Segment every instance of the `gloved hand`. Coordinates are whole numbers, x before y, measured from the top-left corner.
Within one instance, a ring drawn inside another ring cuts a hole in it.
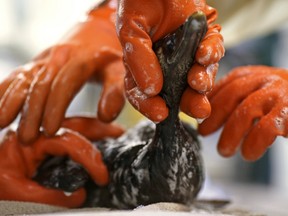
[[[101,154],[85,137],[78,133],[68,129],[61,128],[56,136],[49,138],[41,134],[38,139],[29,145],[24,145],[19,141],[15,132],[9,129],[1,132],[0,155],[0,200],[5,200],[24,201],[40,203],[69,207],[79,207],[85,201],[86,193],[84,189],[80,189],[68,195],[63,191],[46,188],[36,183],[32,179],[40,164],[45,160],[47,156],[68,156],[73,160],[83,166],[98,185],[107,185],[109,178],[107,168],[103,162]],[[86,135],[102,139],[106,137],[116,137],[122,134],[123,130],[119,126],[101,123],[97,119],[81,118],[74,118],[63,122],[67,127],[71,128],[75,127],[73,123],[77,122],[77,126],[80,132],[84,129],[80,125],[92,128],[89,132],[86,131]],[[100,128],[106,131],[105,135],[100,136],[94,133],[93,129]]]
[[[51,47],[39,55],[29,63],[17,69],[0,84],[0,128],[4,128],[8,125],[15,119],[19,112],[21,112],[21,119],[19,124],[18,133],[20,140],[25,143],[33,141],[38,135],[40,126],[42,126],[46,135],[53,135],[60,127],[65,115],[66,110],[70,103],[81,88],[88,81],[96,81],[103,84],[103,89],[98,106],[98,116],[101,121],[109,122],[115,119],[121,110],[125,102],[123,82],[125,69],[122,60],[122,50],[115,31],[115,20],[116,0],[110,0],[93,9],[88,15],[86,20],[75,26],[70,33],[55,45]]]
[[[234,155],[241,145],[241,151],[244,158],[251,161],[256,160],[262,156],[267,149],[273,142],[277,136],[288,136],[288,70],[264,66],[243,66],[235,69],[217,83],[214,89],[209,96],[212,108],[211,116],[204,121],[199,127],[200,134],[207,135],[215,131],[224,125],[224,127],[218,145],[218,150],[220,154],[226,157]]]
[[[155,42],[161,38],[177,29],[191,14],[197,11],[202,11],[207,15],[208,31],[205,37],[200,45],[196,54],[196,61],[189,72],[188,79],[189,86],[182,97],[181,106],[181,110],[192,117],[204,119],[210,115],[210,105],[206,97],[206,93],[212,89],[218,68],[218,62],[224,54],[223,39],[220,33],[220,26],[211,24],[215,21],[217,14],[216,10],[208,6],[204,0],[195,1],[167,0],[153,1],[155,0],[142,0],[138,1],[130,0],[119,0],[118,15],[116,23],[117,33],[123,48],[123,53],[126,70],[125,86],[126,90],[125,92],[130,103],[143,114],[150,119],[156,122],[162,121],[167,117],[168,109],[163,99],[158,95],[162,88],[163,84],[163,79],[161,67],[155,54],[152,49],[153,42]]]

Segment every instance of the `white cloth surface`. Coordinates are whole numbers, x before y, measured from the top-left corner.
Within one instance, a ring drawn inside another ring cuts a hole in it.
[[[34,215],[32,216],[39,215],[46,216],[50,215],[57,216],[66,216],[70,215],[79,216],[81,215],[86,216],[127,216],[149,216],[157,214],[157,216],[209,216],[213,215],[214,216],[262,216],[265,214],[259,214],[253,213],[240,209],[231,209],[227,208],[216,210],[189,208],[180,204],[172,203],[158,203],[139,207],[133,210],[117,211],[112,211],[108,209],[100,208],[69,209],[65,209],[65,208],[40,204],[26,202],[6,201],[0,201],[0,216],[15,215]]]

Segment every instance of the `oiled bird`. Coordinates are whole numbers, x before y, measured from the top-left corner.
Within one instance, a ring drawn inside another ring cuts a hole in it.
[[[169,109],[169,116],[163,121],[156,124],[146,121],[140,123],[117,139],[109,139],[94,143],[101,152],[110,174],[110,183],[104,187],[100,187],[91,182],[88,174],[81,166],[66,158],[51,158],[43,164],[35,178],[38,182],[49,187],[57,188],[71,192],[81,187],[86,187],[87,197],[84,206],[98,206],[114,208],[127,209],[158,202],[174,202],[186,204],[190,204],[198,193],[203,182],[203,167],[199,142],[196,134],[190,126],[186,126],[179,120],[179,106],[182,94],[187,86],[187,74],[189,69],[194,62],[194,56],[200,42],[207,30],[206,17],[200,11],[190,16],[183,25],[174,32],[154,44],[154,50],[162,67],[164,79],[164,85],[160,95],[165,101]]]

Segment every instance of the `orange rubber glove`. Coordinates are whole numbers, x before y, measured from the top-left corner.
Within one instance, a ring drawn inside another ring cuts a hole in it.
[[[243,66],[235,69],[217,83],[214,89],[209,96],[212,108],[211,116],[202,123],[199,127],[200,134],[207,135],[215,131],[224,125],[224,127],[218,145],[218,150],[220,154],[226,157],[234,155],[240,146],[244,159],[252,161],[259,159],[273,142],[277,136],[287,136],[288,132],[288,70],[264,66]]]
[[[89,13],[86,20],[75,26],[69,34],[55,45],[46,50],[26,65],[19,67],[0,84],[0,128],[4,128],[12,122],[21,110],[21,118],[18,130],[18,134],[21,141],[25,143],[33,141],[38,136],[40,127],[42,126],[46,135],[53,135],[60,127],[65,115],[65,113],[70,103],[81,88],[88,81],[94,80],[103,84],[103,89],[98,106],[98,116],[101,121],[109,122],[115,119],[121,110],[125,102],[123,82],[125,69],[123,65],[122,56],[122,49],[116,34],[115,25],[117,0],[110,0],[98,6]]]
[[[103,162],[101,154],[86,138],[78,133],[68,129],[62,128],[56,136],[49,138],[41,134],[39,138],[29,145],[23,145],[17,138],[17,134],[11,130],[1,132],[0,155],[0,200],[5,200],[24,201],[48,204],[69,207],[78,207],[82,205],[86,198],[86,193],[84,189],[80,189],[74,192],[70,195],[65,195],[64,191],[46,188],[36,183],[32,178],[37,170],[37,167],[45,160],[47,156],[68,156],[74,161],[79,163],[83,166],[98,185],[107,185],[109,178],[107,168]],[[98,139],[102,139],[106,137],[118,137],[124,132],[119,126],[101,123],[97,119],[81,118],[73,118],[63,122],[66,127],[75,128],[75,121],[79,132],[85,131],[86,135]],[[98,134],[105,131],[105,134],[100,135]],[[84,130],[88,127],[90,130]],[[100,131],[95,129],[100,128]]]
[[[206,97],[206,93],[210,91],[214,84],[214,79],[218,69],[218,62],[224,54],[223,39],[220,33],[220,26],[211,24],[216,20],[217,14],[216,10],[208,6],[204,0],[195,1],[173,0],[142,0],[138,1],[132,0],[119,0],[119,2],[116,25],[117,33],[123,48],[123,53],[126,70],[125,86],[126,90],[125,92],[130,103],[143,114],[150,119],[156,122],[164,120],[168,114],[168,109],[163,99],[158,95],[162,88],[163,84],[163,77],[161,68],[157,58],[152,48],[153,43],[161,38],[177,29],[191,14],[197,11],[201,11],[205,13],[207,17],[208,26],[208,32],[200,45],[196,54],[196,62],[192,67],[189,73],[187,82],[189,86],[182,97],[181,110],[192,117],[199,118],[205,118],[209,116],[210,112],[210,104]]]

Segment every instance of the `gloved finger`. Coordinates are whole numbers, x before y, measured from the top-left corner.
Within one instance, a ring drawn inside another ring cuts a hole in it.
[[[51,85],[57,73],[61,67],[65,64],[68,59],[69,55],[68,48],[63,46],[56,49],[54,49],[45,64],[34,79],[28,92],[29,96],[26,100],[24,106],[19,124],[18,131],[19,139],[24,143],[29,143],[33,141],[38,136],[44,110],[47,98],[50,91]]]
[[[103,139],[110,137],[116,138],[123,134],[124,130],[122,127],[116,124],[112,124],[104,123],[100,121],[96,118],[82,117],[72,117],[68,118],[65,118],[65,119],[62,124],[62,127],[70,129],[78,132],[85,137],[91,141],[95,141]]]
[[[277,136],[284,136],[287,134],[288,124],[287,119],[288,121],[288,111],[284,104],[280,103],[282,104],[275,107],[266,115],[259,120],[248,133],[242,145],[242,154],[243,158],[250,161],[254,161],[260,158],[264,154],[267,149],[274,141]]]
[[[181,111],[182,111],[188,115],[200,121],[198,122],[202,122],[202,120],[206,118],[210,115],[211,111],[211,107],[206,95],[202,94],[200,94],[194,90],[188,87],[184,92],[181,99],[180,106]]]
[[[27,95],[28,91],[29,88],[33,78],[35,76],[39,69],[39,67],[34,65],[34,66],[31,65],[32,68],[25,68],[30,70],[24,72],[22,71],[16,72],[6,79],[1,87],[5,88],[5,85],[9,86],[8,87],[5,91],[0,100],[0,126],[1,128],[5,127],[11,123],[17,116],[23,105]]]
[[[139,61],[142,60],[140,61],[144,60],[140,58],[138,61],[137,59],[139,58],[128,55],[126,62],[130,66],[126,65],[126,67],[133,75],[133,77],[138,86],[140,90],[150,97],[154,96],[160,93],[161,90],[163,85],[163,78],[162,71],[158,66],[157,64],[149,64],[149,66],[147,66],[141,62],[141,68],[139,65]],[[138,65],[136,64],[137,61]]]
[[[87,81],[92,77],[93,73],[95,73],[102,67],[112,61],[119,57],[115,55],[116,54],[107,51],[103,51],[96,57],[92,55],[90,59],[89,52],[87,58],[87,53],[81,53],[68,61],[58,74],[54,80],[48,96],[43,118],[42,125],[45,133],[50,136],[54,135],[60,127],[62,122],[64,119],[66,110],[71,102],[75,96]]]
[[[59,134],[53,137],[49,138],[42,135],[33,144],[35,161],[42,161],[47,155],[62,156],[68,156],[74,161],[82,165],[87,171],[96,184],[102,186],[107,184],[109,180],[109,176],[108,171],[102,159],[101,152],[95,147],[83,136],[76,132],[64,128],[58,132]]]
[[[46,101],[47,96],[49,92],[51,83],[57,73],[56,68],[52,67],[44,67],[44,65],[42,69],[36,76],[32,83],[28,93],[29,95],[26,100],[23,109],[21,117],[18,128],[18,136],[20,140],[24,143],[29,143],[35,140],[39,133],[39,128],[41,124],[41,120]]]
[[[11,83],[14,81],[18,74],[22,72],[20,69],[18,70],[13,71],[11,74],[9,74],[2,82],[1,80],[0,87],[0,98],[2,98],[5,93],[8,89]]]
[[[197,63],[195,63],[191,68],[189,72],[187,77],[188,83],[192,89],[196,90],[197,91],[200,93],[206,93],[211,91],[214,85],[215,78],[218,70],[218,64],[212,64],[207,66],[203,66]]]
[[[212,23],[214,23],[216,20],[218,16],[218,13],[216,9],[208,5],[206,5],[204,9],[204,13],[206,14],[207,19],[207,23],[209,26],[210,27]],[[219,27],[219,33],[221,29],[221,28],[219,25],[218,29]]]
[[[82,69],[86,67],[85,60],[81,58],[73,58],[63,67],[54,80],[49,93],[47,97],[47,101],[45,106],[43,119],[42,124],[44,132],[49,136],[54,135],[60,127],[65,115],[65,113],[69,105],[75,96],[79,91],[84,84],[90,77],[93,72],[89,65],[89,73],[88,73]]]
[[[246,135],[250,129],[255,123],[258,120],[266,113],[270,111],[271,107],[274,103],[273,99],[268,97],[268,95],[264,93],[262,88],[247,97],[232,113],[229,118],[226,122],[219,141],[218,146],[218,150],[221,155],[228,157],[234,155],[239,147],[241,143],[241,141]]]
[[[220,26],[218,25],[214,25],[213,27],[209,27],[207,32],[205,36],[199,46],[196,53],[195,58],[198,63],[202,65],[208,65],[218,63],[223,56],[224,56],[225,50],[223,42],[223,38],[221,34],[219,33],[220,31]]]
[[[231,114],[241,102],[245,98],[254,91],[258,89],[266,79],[262,76],[249,76],[249,78],[244,76],[237,79],[233,80],[222,87],[217,93],[212,96],[214,97],[209,97],[212,109],[211,115],[199,126],[198,130],[201,135],[207,135],[215,131],[221,127]]]
[[[0,199],[3,200],[24,201],[38,203],[43,203],[53,205],[66,207],[71,208],[80,207],[84,202],[86,198],[86,193],[84,189],[80,189],[72,193],[65,193],[64,191],[46,188],[29,179],[24,175],[22,176],[18,174],[11,175],[10,173],[5,170],[1,170],[0,183]]]
[[[136,84],[141,92],[150,97],[155,96],[159,94],[162,88],[163,84],[163,75],[162,70],[157,57],[154,52],[152,48],[152,42],[148,32],[149,27],[146,22],[140,19],[136,22],[132,19],[127,20],[125,25],[122,25],[119,31],[119,38],[121,43],[123,47],[123,56],[125,64],[126,70],[130,72],[133,77]]]
[[[155,122],[160,122],[167,118],[169,110],[168,109],[164,100],[159,96],[149,97],[142,92],[141,91],[134,81],[133,77],[132,76],[128,71],[126,74],[124,85],[125,83],[125,93],[128,100],[135,109],[151,120]]]
[[[7,90],[12,82],[16,79],[27,79],[27,76],[30,80],[31,83],[31,77],[33,78],[35,75],[43,65],[43,64],[42,60],[41,62],[33,63],[29,63],[16,69],[7,76],[0,84],[0,98],[4,95]]]
[[[25,81],[17,79],[12,82],[9,89],[8,90],[3,96],[0,101],[0,127],[3,128],[10,124],[17,116],[24,102],[26,96],[26,92],[25,89],[27,88],[27,84]]]
[[[229,72],[226,76],[219,80],[214,87],[212,92],[210,92],[208,97],[211,98],[212,98],[227,85],[228,85],[235,80],[242,77],[246,77],[248,81],[250,81],[251,77],[256,75],[259,76],[264,74],[271,75],[271,67],[261,66],[241,66],[243,67],[239,67],[235,68]]]
[[[0,169],[7,170],[16,173],[23,173],[23,170],[26,170],[25,164],[23,162],[23,158],[19,149],[21,146],[17,138],[16,132],[11,129],[7,127],[3,130],[0,131],[0,138],[1,142],[0,147],[0,155],[1,153],[0,162]],[[1,179],[3,176],[1,174],[5,172],[0,172]]]
[[[117,61],[105,68],[104,75],[102,82],[103,84],[103,88],[98,105],[98,116],[101,121],[106,122],[110,122],[114,120],[119,114],[123,108],[125,103],[124,88],[124,79],[125,69],[122,61]]]

